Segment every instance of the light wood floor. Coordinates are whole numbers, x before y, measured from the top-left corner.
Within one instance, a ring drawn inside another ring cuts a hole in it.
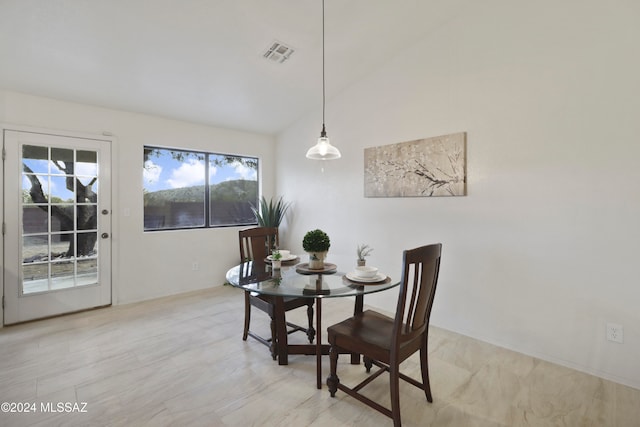
[[[315,388],[315,356],[290,356],[289,366],[280,366],[270,358],[267,348],[253,340],[242,342],[243,295],[238,289],[224,287],[136,304],[115,307],[0,329],[0,402],[35,404],[36,413],[0,413],[0,426],[193,426],[391,426],[389,419],[338,391],[336,398],[331,398],[325,385],[321,391]],[[428,404],[419,389],[400,382],[403,425],[411,426],[640,426],[640,391],[568,369],[432,327],[430,334],[430,372],[434,403]],[[324,336],[328,325],[348,317],[352,307],[348,299],[325,300],[323,307]],[[349,383],[365,375],[363,366],[351,366],[347,356],[341,356],[338,372],[342,382]],[[370,396],[388,401],[387,377],[382,375],[368,387]],[[70,409],[86,409],[83,413],[52,413],[45,405],[55,405],[68,402]],[[419,366],[415,357],[403,364],[404,372],[419,378]],[[266,333],[266,315],[254,310],[253,322]],[[304,323],[304,309],[293,317]],[[323,378],[328,375],[328,358],[323,366]],[[304,342],[304,334],[292,339]]]

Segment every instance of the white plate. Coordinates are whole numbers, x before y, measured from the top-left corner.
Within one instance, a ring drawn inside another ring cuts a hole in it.
[[[346,277],[350,280],[357,282],[369,283],[373,283],[383,281],[388,277],[384,274],[378,272],[376,276],[369,278],[364,278],[357,275],[355,271],[346,274]]]
[[[283,257],[280,261],[284,262],[293,260],[297,258],[297,255],[291,254],[290,253],[287,257]],[[272,255],[268,255],[270,256],[267,256],[267,260],[272,261],[273,261],[273,259]]]

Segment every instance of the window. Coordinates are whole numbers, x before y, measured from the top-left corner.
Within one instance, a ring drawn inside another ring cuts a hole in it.
[[[144,231],[248,225],[258,224],[251,208],[258,205],[258,159],[253,157],[144,146],[143,184],[144,204]]]

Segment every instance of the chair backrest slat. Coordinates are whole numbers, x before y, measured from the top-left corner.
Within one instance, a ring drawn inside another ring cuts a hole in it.
[[[403,272],[400,287],[394,327],[395,331],[396,343],[399,347],[401,342],[411,339],[417,334],[421,334],[428,326],[438,278],[442,245],[439,243],[403,251]]]
[[[278,244],[278,228],[272,227],[254,227],[245,229],[239,231],[239,240],[240,256],[241,262],[252,261],[262,262],[271,253],[272,249],[276,248]]]

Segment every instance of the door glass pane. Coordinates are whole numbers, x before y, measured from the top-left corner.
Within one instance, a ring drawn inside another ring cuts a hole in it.
[[[74,229],[74,205],[55,205],[50,207],[51,214],[50,218],[51,226],[51,232],[70,231]]]
[[[73,203],[74,199],[74,181],[73,177],[57,176],[52,176],[50,179],[50,187],[51,203]]]
[[[56,262],[51,264],[51,290],[60,289],[72,287],[75,285],[74,280],[74,261],[64,261],[62,262]]]
[[[49,275],[48,267],[49,255],[49,242],[47,233],[38,235],[27,236],[23,237],[23,246],[22,250],[23,260],[22,277],[23,289],[23,293],[41,292],[49,289],[48,279]]]
[[[41,235],[23,236],[23,246],[22,250],[23,260],[23,264],[37,262],[48,262],[49,256],[48,235],[42,233]]]
[[[75,251],[74,248],[74,235],[69,233],[67,234],[51,234],[51,260],[59,260],[63,259],[74,258]]]
[[[76,174],[79,176],[90,176],[94,177],[98,175],[97,157],[97,153],[92,151],[88,151],[78,150],[77,155],[77,159]]]
[[[56,175],[65,174],[74,175],[74,149],[59,148],[51,147],[51,161],[53,165],[51,167],[51,174]]]
[[[77,182],[77,203],[96,203],[98,194],[97,183],[97,177],[78,177]]]
[[[49,279],[48,263],[39,263],[35,264],[23,265],[23,293],[26,294],[45,291],[49,290],[49,286],[48,277]]]
[[[48,206],[28,205],[23,204],[22,212],[23,234],[45,233],[48,232]]]
[[[23,173],[22,184],[22,197],[23,203],[48,203],[49,187],[50,187],[47,175],[32,174],[28,173]]]
[[[93,256],[97,255],[97,231],[92,233],[78,233],[77,238],[77,253],[78,257],[86,257]]]
[[[81,205],[76,207],[77,217],[77,230],[93,230],[97,229],[97,205]]]
[[[77,180],[77,203],[97,203],[97,175],[98,171],[97,162],[97,157],[95,152],[85,151],[78,151],[77,156],[76,170]]]
[[[23,171],[31,173],[38,173],[49,174],[49,158],[48,147],[27,145],[24,145],[22,150],[23,156]]]
[[[98,278],[97,259],[93,258],[94,259],[79,260],[77,264],[77,286],[87,285],[98,284]]]
[[[27,294],[97,284],[98,200],[98,159],[97,152],[62,148],[25,145],[22,149],[22,214],[23,234],[22,293]]]

